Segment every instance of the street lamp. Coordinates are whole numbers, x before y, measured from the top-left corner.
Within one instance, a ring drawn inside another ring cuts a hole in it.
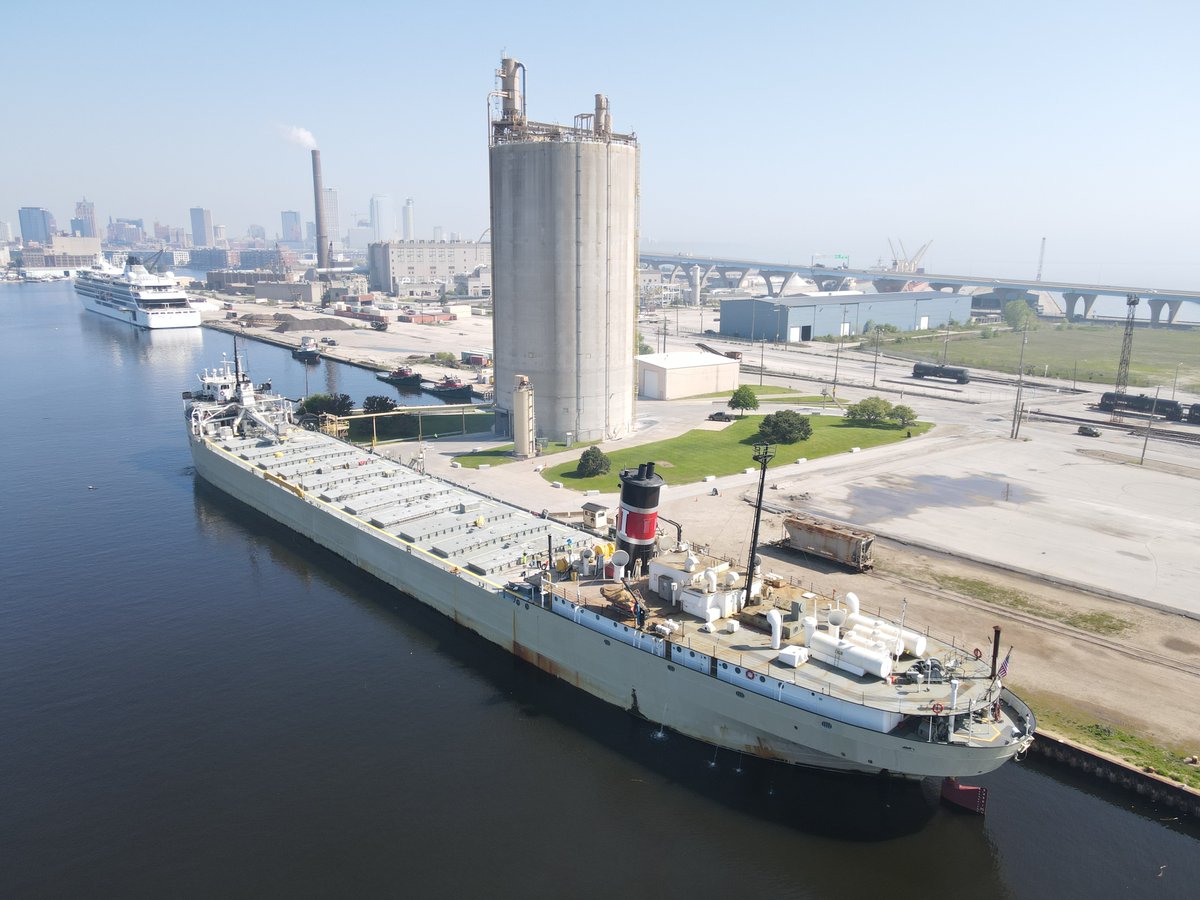
[[[833,379],[833,387],[832,394],[836,399],[836,390],[838,382],[838,373],[840,361],[840,353],[846,329],[846,309],[843,304],[843,313],[841,326],[838,338],[838,342],[835,354],[835,367]]]

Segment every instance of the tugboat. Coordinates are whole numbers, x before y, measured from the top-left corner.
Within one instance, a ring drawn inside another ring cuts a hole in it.
[[[400,366],[387,373],[377,373],[378,379],[400,387],[419,387],[423,379],[421,375],[408,366]]]
[[[421,382],[421,389],[445,400],[471,400],[473,396],[472,386],[456,377],[447,375],[438,382]]]
[[[320,361],[321,354],[320,347],[317,341],[311,336],[305,336],[298,347],[292,350],[292,356],[297,359],[307,364],[314,364]]]

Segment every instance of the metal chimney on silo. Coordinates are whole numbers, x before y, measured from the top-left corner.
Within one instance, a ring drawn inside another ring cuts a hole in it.
[[[330,266],[329,253],[329,247],[323,208],[323,189],[320,153],[318,149],[311,150],[312,158],[313,180],[315,204],[315,219],[317,262],[317,269],[326,269]]]

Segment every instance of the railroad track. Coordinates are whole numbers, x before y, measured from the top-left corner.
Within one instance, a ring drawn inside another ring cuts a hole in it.
[[[904,576],[875,569],[872,573],[875,577],[906,587],[935,594],[967,607],[986,612],[1000,614],[1010,619],[1064,636],[1133,659],[1149,662],[1167,669],[1200,678],[1200,662],[1193,663],[1140,647],[1136,647],[1058,622],[1008,607],[991,603]]]
[[[1040,420],[1061,422],[1067,424],[1084,424],[1099,427],[1130,432],[1137,436],[1145,434],[1145,416],[1125,414],[1126,418],[1141,418],[1141,422],[1116,424],[1108,417],[1101,419],[1044,412],[1039,410],[1031,410],[1026,414],[1030,418],[1036,418]],[[1166,440],[1186,444],[1200,444],[1200,431],[1183,431],[1170,424],[1156,420],[1151,426],[1151,437],[1157,440]]]

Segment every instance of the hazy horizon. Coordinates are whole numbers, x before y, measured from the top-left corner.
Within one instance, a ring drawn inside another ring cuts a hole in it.
[[[890,259],[886,238],[902,239],[910,251],[932,239],[925,265],[932,271],[1033,278],[1043,235],[1047,240],[1043,278],[1200,290],[1200,262],[1190,220],[1198,181],[1191,158],[1198,76],[1190,46],[1200,15],[1185,3],[1009,5],[994,10],[944,3],[856,6],[743,4],[734,9],[698,4],[607,4],[607,17],[530,2],[506,15],[494,5],[407,9],[354,0],[320,12],[272,3],[173,8],[137,2],[102,8],[67,0],[33,42],[14,27],[1,39],[14,99],[0,153],[0,216],[19,234],[18,207],[46,206],[65,229],[80,197],[94,201],[98,219],[138,217],[188,229],[188,208],[203,205],[234,239],[256,223],[275,236],[286,208],[313,219],[309,153],[284,135],[292,126],[310,130],[321,147],[326,185],[338,189],[342,229],[367,216],[372,193],[415,201],[418,237],[431,237],[435,224],[475,240],[488,225],[486,97],[503,50],[527,65],[530,118],[568,123],[601,92],[609,96],[615,130],[637,132],[641,147],[641,236],[655,248],[803,263],[820,253],[846,253],[855,267]]]

